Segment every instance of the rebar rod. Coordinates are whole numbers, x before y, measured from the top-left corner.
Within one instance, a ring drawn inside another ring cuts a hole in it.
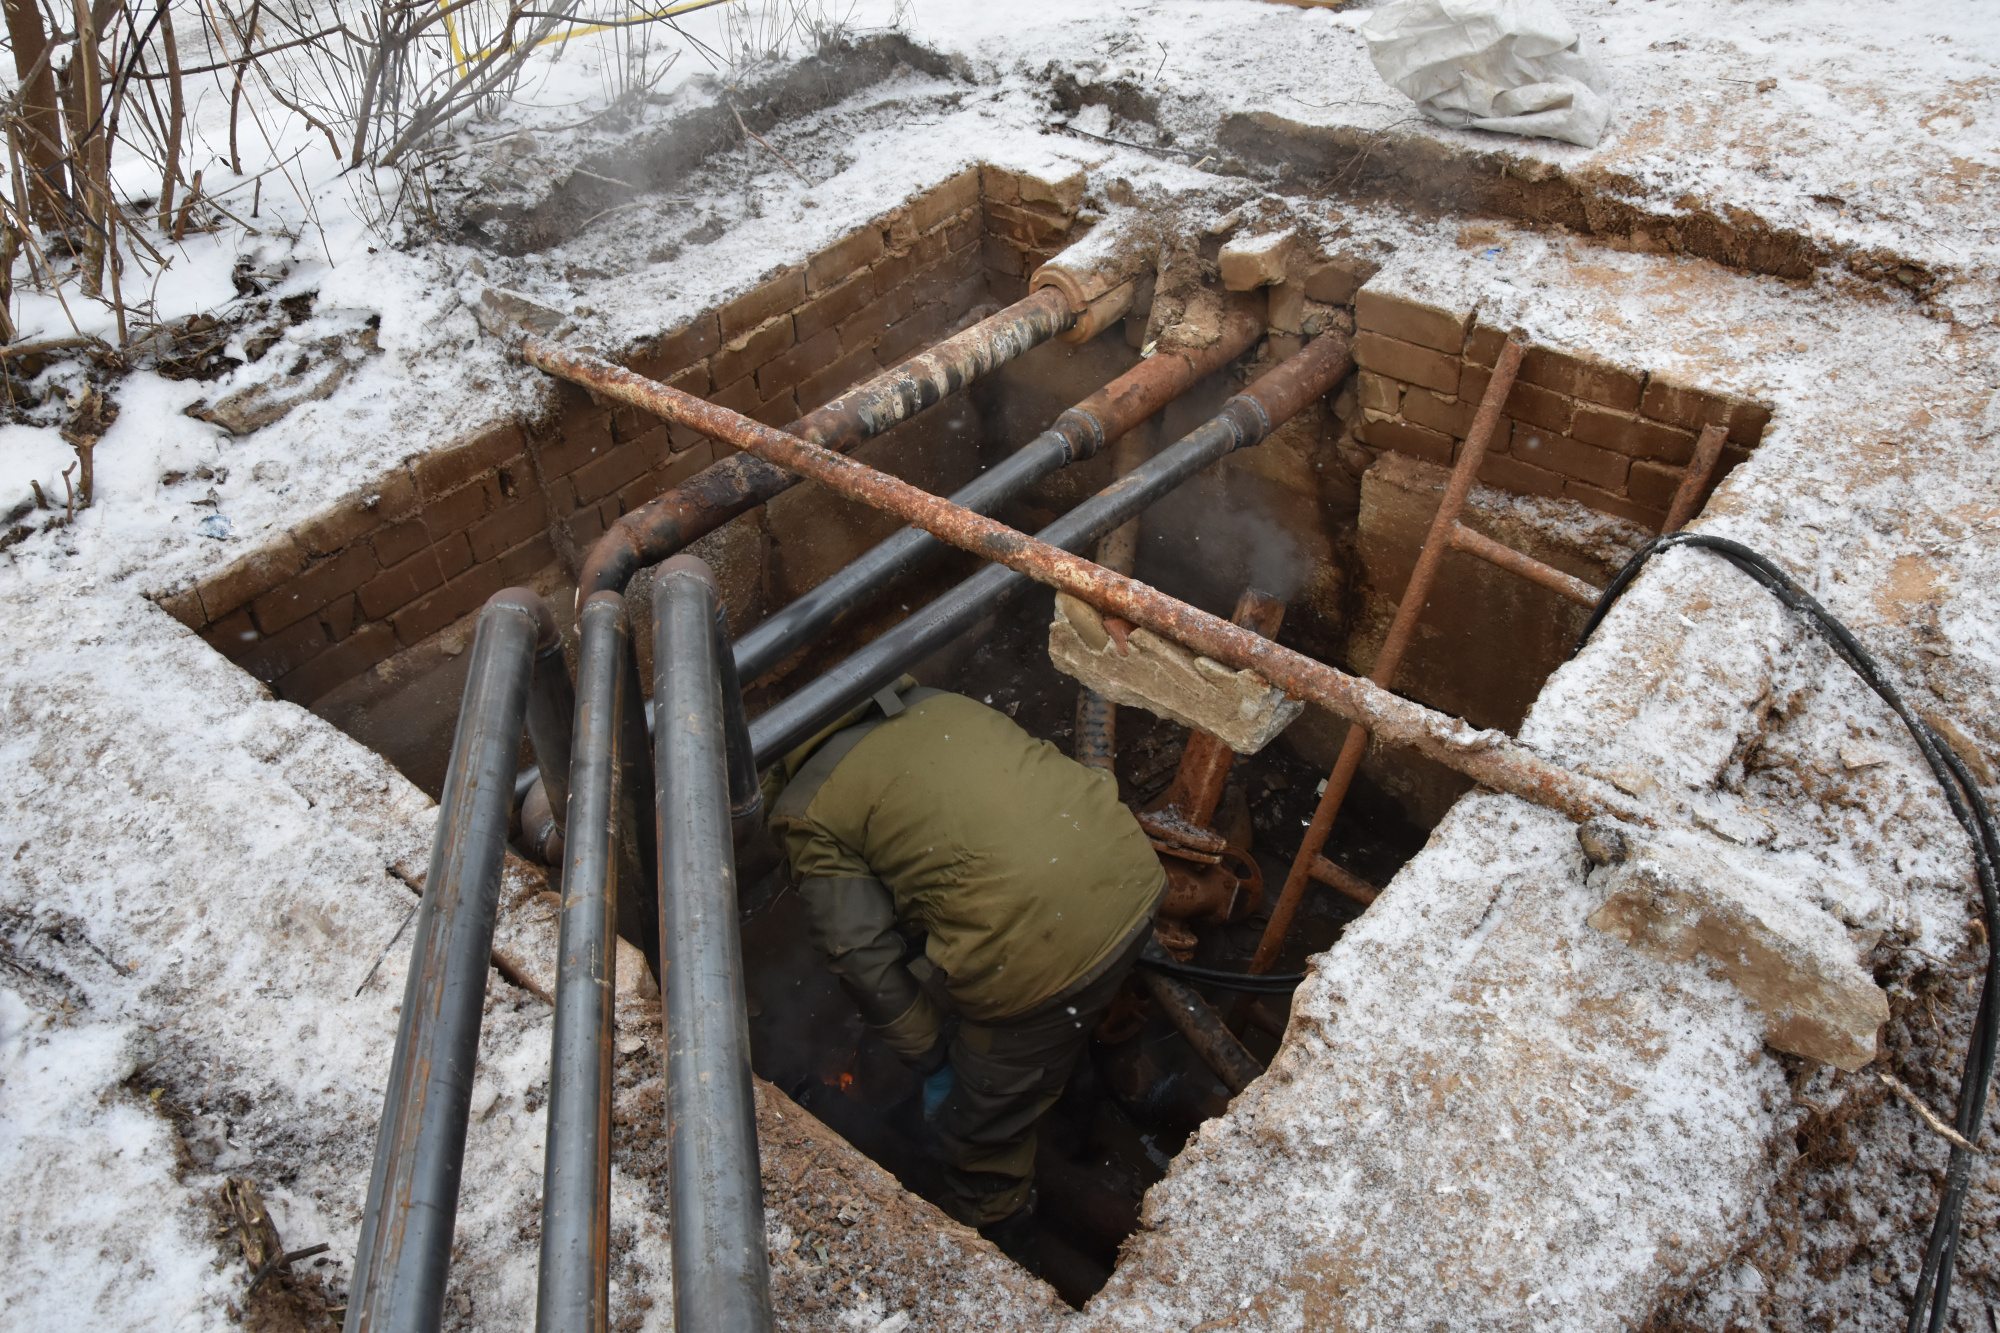
[[[657,825],[661,855],[659,879],[672,1227],[671,1248],[675,1328],[723,1333],[759,1333],[772,1327],[764,1222],[728,798],[724,707],[714,634],[719,597],[712,572],[698,559],[680,555],[664,564],[654,585]]]
[[[987,514],[1043,478],[1074,462],[1085,461],[1175,400],[1191,386],[1235,360],[1261,337],[1261,323],[1243,312],[1234,312],[1225,321],[1221,337],[1208,347],[1194,351],[1169,349],[1150,357],[1061,414],[1048,430],[950,496],[953,504]],[[736,644],[735,660],[740,679],[755,681],[899,576],[943,553],[947,545],[920,529],[906,528],[880,543],[761,623]]]
[[[1077,316],[1055,288],[1044,288],[793,422],[786,431],[815,445],[845,451],[886,430],[1074,325]],[[798,478],[754,454],[736,454],[715,463],[673,489],[621,517],[592,545],[579,575],[579,601],[598,590],[622,590],[637,568],[667,558],[697,538],[787,490]]]
[[[1603,590],[1473,530],[1461,522],[1455,522],[1449,533],[1450,546],[1549,589],[1585,607],[1594,607]]]
[[[586,600],[578,620],[592,649],[580,658],[573,721],[576,786],[571,794],[558,953],[558,974],[546,1129],[536,1333],[603,1333],[608,1324],[609,1206],[617,910],[618,814],[622,793],[621,722],[628,709],[623,661],[629,636],[622,596],[604,591]]]
[[[902,674],[908,667],[971,628],[998,605],[1028,589],[1034,579],[1000,564],[982,569],[758,717],[750,729],[760,765],[770,763]],[[1289,361],[1228,402],[1221,413],[1043,529],[1033,541],[1064,551],[1077,551],[1125,523],[1229,453],[1258,443],[1317,394],[1302,392],[1297,368]],[[1334,356],[1320,358],[1312,382],[1334,386],[1352,369],[1342,344]],[[1270,399],[1268,411],[1258,394]]]
[[[526,589],[510,588],[495,594],[480,612],[421,902],[344,1324],[346,1333],[433,1333],[441,1323],[515,773],[535,655],[557,637],[552,616],[540,598]]]
[[[1525,351],[1524,345],[1510,338],[1504,342],[1481,402],[1446,487],[1445,492],[1370,674],[1371,683],[1386,690],[1391,687],[1430,594],[1438,570],[1496,428]],[[1361,718],[1350,716],[1350,728],[1248,970],[1254,974],[1267,972],[1276,960],[1304,894],[1313,867],[1366,752],[1372,728]],[[1487,782],[1461,764],[1459,770]]]
[[[1607,813],[1644,825],[1653,822],[1636,804],[1605,782],[1571,772],[1501,733],[1476,728],[1259,636],[1051,544],[975,514],[852,459],[764,426],[755,420],[637,375],[594,355],[531,337],[522,352],[530,364],[738,447],[932,533],[965,550],[1071,594],[1100,610],[1137,624],[1234,669],[1253,671],[1293,697],[1308,700],[1371,730],[1387,743],[1411,749],[1487,785],[1583,820]],[[1241,438],[1258,438],[1344,377],[1351,364],[1344,337],[1323,335],[1225,406],[1222,418]]]

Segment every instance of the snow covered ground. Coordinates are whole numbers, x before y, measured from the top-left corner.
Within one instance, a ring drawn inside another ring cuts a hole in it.
[[[136,370],[116,385],[121,414],[97,449],[97,505],[0,553],[0,1125],[0,1311],[9,1327],[210,1328],[228,1323],[249,1275],[216,1230],[211,1197],[228,1173],[257,1178],[288,1247],[330,1241],[329,1293],[350,1257],[409,940],[397,936],[429,846],[428,802],[376,756],[250,681],[146,599],[181,588],[469,424],[535,408],[543,389],[476,329],[470,303],[497,284],[576,313],[578,339],[616,348],[710,308],[970,161],[1086,166],[1095,192],[1124,177],[1145,197],[1229,202],[1261,187],[1197,169],[1227,116],[1256,112],[1428,142],[1453,155],[1505,152],[1657,213],[1739,211],[1843,254],[1883,250],[1938,277],[1923,308],[1893,280],[1790,283],[1503,226],[1499,246],[1459,247],[1460,220],[1297,200],[1396,251],[1380,282],[1525,326],[1530,335],[1774,403],[1773,430],[1704,521],[1784,560],[1898,672],[1993,755],[2000,747],[2000,641],[1995,638],[1995,93],[2000,21],[1979,4],[1600,1],[1566,7],[1620,80],[1614,134],[1599,150],[1494,138],[1420,123],[1373,74],[1355,31],[1363,15],[1235,0],[1042,0],[1002,7],[925,0],[899,17],[943,72],[908,71],[766,134],[805,181],[753,142],[722,146],[688,180],[521,258],[396,232],[311,131],[262,102],[296,188],[266,180],[258,224],[187,241],[157,295],[160,321],[230,304],[238,255],[272,278],[265,300],[315,291],[314,313],[266,357],[207,385]],[[1696,1289],[1686,1316],[1895,1325],[1943,1150],[1899,1104],[1863,1107],[1860,1204],[1813,1224],[1874,1250],[1816,1285],[1757,1249],[1804,1129],[1857,1089],[1780,1067],[1734,992],[1693,970],[1651,963],[1592,931],[1574,835],[1541,811],[1487,796],[1465,802],[1309,984],[1279,1069],[1203,1135],[1148,1202],[1149,1231],[1083,1321],[1125,1327],[1473,1326],[1594,1328],[1646,1319],[1665,1271]],[[1697,554],[1664,560],[1545,695],[1525,734],[1586,769],[1644,768],[1715,823],[1820,867],[1902,985],[1917,954],[1970,959],[1959,835],[1880,709],[1770,603]],[[471,1141],[455,1319],[468,1328],[527,1322],[546,1010],[496,982],[484,1033],[487,1092]],[[691,48],[675,61],[637,128],[560,130],[604,104],[614,46],[580,40],[546,65],[534,102],[462,133],[464,182],[503,162],[523,200],[562,188],[569,165],[729,94]],[[243,438],[183,414],[376,321],[375,344],[332,395]],[[662,1221],[623,1183],[622,1313],[666,1327]],[[25,499],[30,476],[58,498],[68,451],[48,425],[0,427],[0,504]],[[1964,1031],[1949,1013],[1925,1036],[1920,981],[1905,1049],[1932,1057],[1931,1104],[1949,1107]],[[1152,120],[1052,105],[1062,79],[1154,99]],[[2000,1296],[1993,1253],[1972,1240],[1959,1308]],[[23,295],[23,338],[71,331],[58,303]],[[849,1292],[820,1321],[868,1328],[883,1308]],[[1858,739],[1884,758],[1852,769],[1838,751]],[[2000,1228],[1991,1190],[1980,1193],[1976,1226]],[[84,330],[104,333],[107,317],[71,302]]]

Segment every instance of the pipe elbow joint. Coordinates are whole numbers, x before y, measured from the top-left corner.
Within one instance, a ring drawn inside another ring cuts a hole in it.
[[[551,610],[543,598],[529,588],[516,586],[502,589],[491,596],[485,604],[489,607],[507,607],[521,611],[535,621],[537,630],[536,650],[538,654],[547,652],[561,643],[561,635]]]

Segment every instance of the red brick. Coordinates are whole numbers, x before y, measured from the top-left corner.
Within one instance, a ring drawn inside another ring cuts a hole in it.
[[[1626,411],[1637,410],[1644,381],[1641,377],[1602,362],[1578,357],[1535,346],[1525,354],[1518,377],[1528,382],[1583,401]]]
[[[712,385],[708,364],[704,361],[685,369],[663,380],[668,386],[693,395],[705,397]]]
[[[1514,426],[1510,451],[1515,458],[1611,492],[1622,491],[1631,461],[1627,456],[1595,447],[1547,430],[1517,422]]]
[[[1374,448],[1393,451],[1448,467],[1452,461],[1455,441],[1449,436],[1426,428],[1391,419],[1379,419],[1365,422],[1359,433],[1364,442]]]
[[[1507,416],[1559,433],[1568,433],[1575,410],[1574,400],[1517,378],[1503,406]],[[1468,365],[1463,373],[1457,396],[1476,410],[1490,384],[1490,370]]]
[[[915,280],[912,297],[921,305],[946,300],[952,290],[967,279],[984,277],[978,246],[974,245],[947,255],[939,264]]]
[[[981,196],[986,201],[1018,202],[1020,197],[1018,178],[1007,169],[984,163],[981,168]]]
[[[602,535],[606,525],[599,507],[594,504],[579,508],[564,520],[572,540],[577,546],[586,548]]]
[[[435,553],[429,548],[370,580],[358,589],[360,605],[364,615],[371,620],[380,620],[439,585],[444,580]]]
[[[522,452],[524,443],[517,425],[510,421],[496,427],[489,427],[422,456],[412,465],[419,492],[426,500],[456,490],[474,478]]]
[[[1311,269],[1302,278],[1307,299],[1331,305],[1346,306],[1354,304],[1360,287],[1379,270],[1380,266],[1366,261],[1343,258],[1336,259]]]
[[[861,347],[850,352],[806,378],[798,387],[798,400],[807,411],[814,410],[847,392],[851,388],[875,378],[883,372],[869,347]]]
[[[1578,439],[1634,457],[1681,465],[1692,459],[1695,435],[1654,421],[1594,407],[1579,407],[1570,432]]]
[[[807,290],[815,294],[835,286],[854,272],[871,264],[886,252],[881,229],[870,225],[814,254],[806,263]]]
[[[1464,356],[1468,364],[1491,369],[1497,362],[1499,350],[1507,335],[1504,331],[1482,324],[1475,324],[1466,340]]]
[[[884,295],[839,325],[838,330],[842,351],[852,351],[859,347],[873,347],[889,327],[905,318],[916,309],[916,283],[905,283],[887,291]]]
[[[760,398],[767,400],[795,387],[799,381],[838,356],[842,340],[835,330],[825,330],[809,340],[800,343],[758,368],[756,378]]]
[[[550,477],[566,476],[587,463],[613,445],[608,413],[597,419],[590,429],[579,429],[543,446],[541,454],[544,473]]]
[[[216,651],[233,661],[238,660],[261,640],[262,636],[257,630],[248,607],[241,607],[221,619],[206,626],[199,633]]]
[[[989,201],[985,206],[989,233],[1006,238],[1026,246],[1043,249],[1059,248],[1069,243],[1072,219],[1014,205]]]
[[[434,541],[462,531],[499,506],[500,498],[497,480],[491,476],[486,476],[426,504],[423,514],[424,522]]]
[[[1364,288],[1354,297],[1357,328],[1456,356],[1463,350],[1469,318],[1428,304]]]
[[[362,626],[349,638],[331,647],[317,657],[278,680],[274,688],[281,698],[308,706],[396,652],[394,636],[387,624],[371,623]]]
[[[476,566],[395,614],[393,624],[397,640],[406,647],[414,645],[439,630],[476,611],[490,596],[507,586],[497,563]]]
[[[258,680],[271,683],[317,657],[332,645],[332,640],[316,618],[308,617],[282,631],[263,638],[237,658],[237,664]]]
[[[713,382],[718,388],[725,388],[791,347],[795,342],[793,318],[788,314],[773,319],[755,330],[727,344],[710,358],[710,371]]]
[[[793,391],[785,390],[777,397],[760,405],[757,409],[747,414],[767,425],[777,428],[782,428],[789,425],[803,415],[799,408],[797,399]]]
[[[724,341],[732,340],[760,326],[780,314],[789,312],[806,300],[805,269],[795,267],[723,305],[716,313],[721,337]]]
[[[447,581],[462,572],[474,562],[468,538],[461,532],[451,534],[437,543],[433,549],[437,556],[440,572]]]
[[[1401,395],[1401,413],[1407,421],[1462,439],[1466,438],[1477,409],[1477,403],[1441,396],[1422,388],[1412,388]]]
[[[468,530],[467,535],[473,557],[480,562],[492,559],[535,534],[546,531],[548,523],[548,507],[543,496],[534,495],[492,513]]]
[[[203,580],[197,586],[206,622],[213,623],[283,582],[304,567],[307,555],[288,533],[237,560],[217,574]]]
[[[1563,495],[1564,478],[1554,473],[1507,455],[1489,452],[1482,462],[1478,476],[1482,483],[1518,494],[1558,499]]]
[[[949,258],[955,259],[969,251],[977,251],[979,242],[984,235],[983,211],[969,211],[948,221],[942,229]]]
[[[919,309],[890,327],[876,343],[874,350],[878,363],[893,365],[928,348],[940,339],[953,318],[949,309],[940,302]]]
[[[714,446],[704,438],[697,447],[677,454],[666,464],[651,474],[656,493],[663,493],[678,486],[710,465],[715,457]]]
[[[980,174],[977,168],[970,168],[910,202],[908,209],[908,220],[913,229],[919,233],[926,232],[980,203]]]
[[[571,478],[578,501],[587,503],[612,493],[629,481],[645,472],[649,462],[646,451],[633,443],[606,452],[591,463],[577,470]]]
[[[380,565],[386,568],[398,563],[430,544],[432,539],[421,518],[414,518],[382,529],[370,541]]]
[[[1362,371],[1358,377],[1358,397],[1362,407],[1392,415],[1400,413],[1403,388],[1400,382],[1388,379],[1372,372]]]
[[[1461,364],[1456,356],[1371,332],[1357,334],[1353,342],[1353,358],[1361,368],[1450,395],[1458,393]]]
[[[1725,422],[1729,427],[1729,441],[1746,446],[1755,446],[1771,416],[1768,408],[1748,400],[1708,394],[1655,375],[1649,379],[1641,399],[1640,409],[1644,415],[1690,431],[1697,431],[1708,423]]]
[[[357,594],[349,593],[328,603],[321,611],[319,620],[326,628],[330,639],[335,642],[345,639],[353,630],[360,617]]]
[[[1569,478],[1565,484],[1565,496],[1598,511],[1627,519],[1656,532],[1664,525],[1665,513],[1636,503],[1625,497],[1609,493]]]
[[[754,415],[757,409],[764,401],[758,392],[754,378],[746,377],[712,394],[710,399],[712,403],[746,415]]]
[[[553,543],[545,533],[510,550],[499,557],[498,566],[505,583],[510,586],[526,583],[532,576],[555,562],[557,558]]]
[[[197,589],[190,587],[177,593],[157,595],[153,600],[161,609],[191,630],[199,630],[206,624],[206,618]]]
[[[380,526],[379,503],[372,508],[364,503],[365,496],[360,492],[348,496],[329,509],[292,529],[292,534],[300,546],[311,555],[322,556],[334,554]]]
[[[705,312],[679,330],[655,338],[649,346],[634,355],[628,364],[631,369],[650,378],[660,379],[693,365],[717,350],[721,341],[716,314]]]
[[[988,233],[981,240],[984,263],[988,269],[1007,277],[1025,278],[1031,269],[1027,261],[1027,252],[1002,237]]]
[[[291,580],[256,599],[251,606],[257,623],[265,634],[274,634],[317,612],[331,600],[354,590],[378,571],[379,566],[371,549],[364,545],[354,545],[339,555],[316,563]]]
[[[855,276],[846,283],[828,290],[797,311],[794,317],[795,335],[799,340],[807,340],[843,321],[872,302],[879,293],[871,273],[862,273]]]
[[[1633,464],[1627,482],[1626,495],[1635,503],[1664,512],[1669,510],[1685,476],[1685,469],[1647,461],[1638,461]]]

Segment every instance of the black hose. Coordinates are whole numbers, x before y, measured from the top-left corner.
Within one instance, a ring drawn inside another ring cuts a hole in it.
[[[1165,958],[1157,958],[1141,955],[1136,965],[1198,985],[1251,994],[1287,994],[1304,982],[1307,974],[1246,974],[1179,963]]]
[[[1848,629],[1771,559],[1729,538],[1685,532],[1657,537],[1630,558],[1601,596],[1571,656],[1579,652],[1616,601],[1653,555],[1675,546],[1693,546],[1715,552],[1757,581],[1787,606],[1803,615],[1847,664],[1901,719],[1929,766],[1953,814],[1969,837],[1981,896],[1988,957],[1959,1096],[1954,1128],[1968,1142],[1977,1142],[2000,1041],[2000,949],[2000,885],[1996,885],[1995,863],[2000,857],[2000,835],[1987,802],[1962,759],[1927,724],[1913,714],[1875,660]],[[1940,1333],[1945,1322],[1961,1217],[1969,1182],[1971,1153],[1955,1145],[1950,1151],[1945,1183],[1928,1243],[1908,1327],[1910,1333]]]

